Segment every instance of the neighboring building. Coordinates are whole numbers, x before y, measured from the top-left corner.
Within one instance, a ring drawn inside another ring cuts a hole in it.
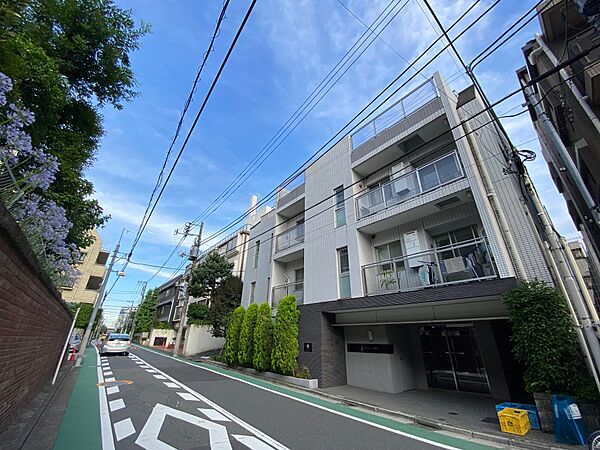
[[[87,303],[94,304],[98,297],[99,290],[106,272],[106,265],[109,255],[109,251],[102,249],[103,241],[95,228],[91,233],[94,239],[93,243],[85,249],[80,249],[80,259],[76,268],[81,274],[72,286],[65,287],[61,287],[62,297],[66,302],[73,303]]]
[[[178,305],[184,294],[184,275],[182,274],[171,279],[159,287],[159,291],[157,311],[157,317],[160,322],[169,322],[173,327],[173,322],[175,319],[175,312]]]
[[[137,308],[133,307],[121,307],[121,308],[115,323],[115,329],[123,333],[128,332],[127,327],[128,328]]]
[[[534,86],[537,99],[529,104],[538,103],[547,115],[566,151],[562,151],[542,125],[542,121],[534,109],[530,107],[531,114],[550,173],[559,191],[565,198],[569,213],[576,226],[582,233],[588,252],[593,273],[600,273],[600,233],[598,207],[600,199],[600,111],[600,69],[597,63],[600,57],[600,49],[595,49],[554,75],[544,78]],[[544,2],[537,7],[542,34],[537,36],[522,48],[528,66],[518,72],[519,78],[526,81],[541,75],[594,46],[600,39],[600,33],[579,12],[575,0],[553,0]],[[586,7],[591,7],[593,2],[588,1]]]
[[[436,74],[352,135],[344,137],[305,171],[303,184],[277,197],[275,208],[260,217],[260,221],[251,228],[247,267],[244,280],[243,304],[270,302],[274,309],[285,294],[294,294],[300,305],[300,366],[306,366],[323,387],[347,384],[372,390],[395,393],[411,389],[440,388],[485,393],[501,399],[517,398],[524,392],[509,340],[510,326],[501,296],[517,284],[517,277],[552,282],[533,225],[525,210],[517,176],[506,172],[507,160],[503,154],[508,145],[490,123],[465,138],[465,132],[492,120],[485,112],[461,127],[460,122],[485,109],[473,86],[456,95]]]

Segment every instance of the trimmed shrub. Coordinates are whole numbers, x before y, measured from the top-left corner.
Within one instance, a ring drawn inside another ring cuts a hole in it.
[[[258,304],[251,304],[246,311],[243,320],[240,333],[238,351],[238,361],[241,366],[252,367],[253,361],[253,353],[254,347],[253,343],[255,326],[258,312]]]
[[[268,303],[262,303],[259,308],[255,326],[254,337],[253,367],[257,370],[262,371],[266,371],[270,369],[271,361],[272,344],[273,334],[273,325],[271,308]]]
[[[238,365],[239,340],[241,328],[245,314],[245,310],[243,306],[238,306],[233,312],[227,328],[226,334],[225,353],[226,363],[230,366],[234,367]]]
[[[292,375],[297,367],[297,359],[299,354],[298,333],[298,322],[300,313],[297,308],[295,296],[289,294],[281,300],[278,305],[273,337],[273,347],[271,360],[271,364],[274,371],[286,375]]]
[[[574,395],[586,399],[599,396],[580,349],[574,323],[564,297],[555,289],[538,280],[522,284],[504,295],[503,300],[507,308],[512,327],[511,339],[514,345],[513,352],[517,360],[525,365],[524,381],[528,392],[545,392]]]
[[[210,309],[207,305],[199,303],[193,303],[188,306],[187,314],[188,324],[193,325],[211,325],[210,316]]]

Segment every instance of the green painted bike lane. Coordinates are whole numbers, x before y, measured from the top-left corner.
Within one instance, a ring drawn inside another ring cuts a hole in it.
[[[59,432],[54,448],[56,450],[79,450],[83,449],[90,450],[101,449],[101,436],[97,370],[97,355],[94,347],[87,347],[85,354],[85,359],[79,371]]]
[[[282,386],[231,370],[216,366],[189,360],[179,357],[175,357],[168,352],[136,346],[144,350],[172,358],[188,364],[200,367],[204,369],[246,382],[246,383],[272,391],[349,416],[422,438],[438,443],[466,450],[496,450],[501,447],[487,446],[477,442],[471,442],[467,440],[447,435],[437,431],[431,431],[417,426],[396,421],[395,420],[353,408],[318,397],[286,388]]]

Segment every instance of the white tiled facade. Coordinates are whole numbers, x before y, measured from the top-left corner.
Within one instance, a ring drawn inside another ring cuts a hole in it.
[[[462,92],[461,106],[457,107],[458,98],[436,73],[427,89],[435,86],[435,97],[415,107],[400,120],[386,124],[386,128],[353,150],[351,136],[346,136],[305,171],[303,184],[279,197],[277,204],[250,229],[248,255],[244,279],[243,304],[269,302],[275,307],[282,294],[300,293],[298,303],[307,305],[346,297],[340,282],[339,249],[348,248],[350,298],[358,298],[373,294],[372,289],[381,290],[381,268],[363,272],[363,266],[382,260],[376,247],[392,243],[404,257],[434,249],[443,235],[470,227],[492,257],[492,278],[515,278],[515,267],[481,177],[488,176],[507,222],[527,279],[538,279],[551,282],[551,277],[543,258],[533,226],[523,203],[517,177],[503,170],[507,165],[502,152],[503,141],[493,125],[489,124],[466,137],[461,122],[484,108],[472,89]],[[394,201],[386,207],[356,209],[358,200],[369,188],[376,197],[375,184],[386,179],[393,181]],[[460,162],[460,174],[427,190],[422,183],[433,169],[439,172],[452,152]],[[419,288],[411,279],[423,278],[423,262],[404,259],[403,272],[410,289]],[[448,275],[463,263],[460,256],[444,260],[437,282],[461,282]],[[345,224],[336,226],[335,189],[344,186]],[[471,129],[492,120],[486,112],[469,121]],[[398,184],[406,183],[409,197],[399,202]],[[414,176],[423,192],[412,194],[410,180]],[[479,160],[473,154],[472,145],[478,146]],[[304,228],[304,233],[289,231],[291,227]],[[484,164],[488,174],[483,174],[479,164]],[[256,257],[257,240],[260,249]],[[433,254],[424,257],[433,260]]]

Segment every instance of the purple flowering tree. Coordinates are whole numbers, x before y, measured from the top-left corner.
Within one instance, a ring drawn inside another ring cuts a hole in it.
[[[0,71],[0,196],[26,235],[32,247],[56,286],[69,285],[79,275],[73,266],[80,256],[76,246],[66,244],[67,236],[72,225],[66,218],[65,210],[52,201],[44,198],[43,193],[47,191],[54,179],[59,167],[57,158],[46,152],[41,148],[33,148],[30,137],[25,128],[35,122],[32,112],[21,106],[7,101],[7,95],[12,89],[12,81]]]

